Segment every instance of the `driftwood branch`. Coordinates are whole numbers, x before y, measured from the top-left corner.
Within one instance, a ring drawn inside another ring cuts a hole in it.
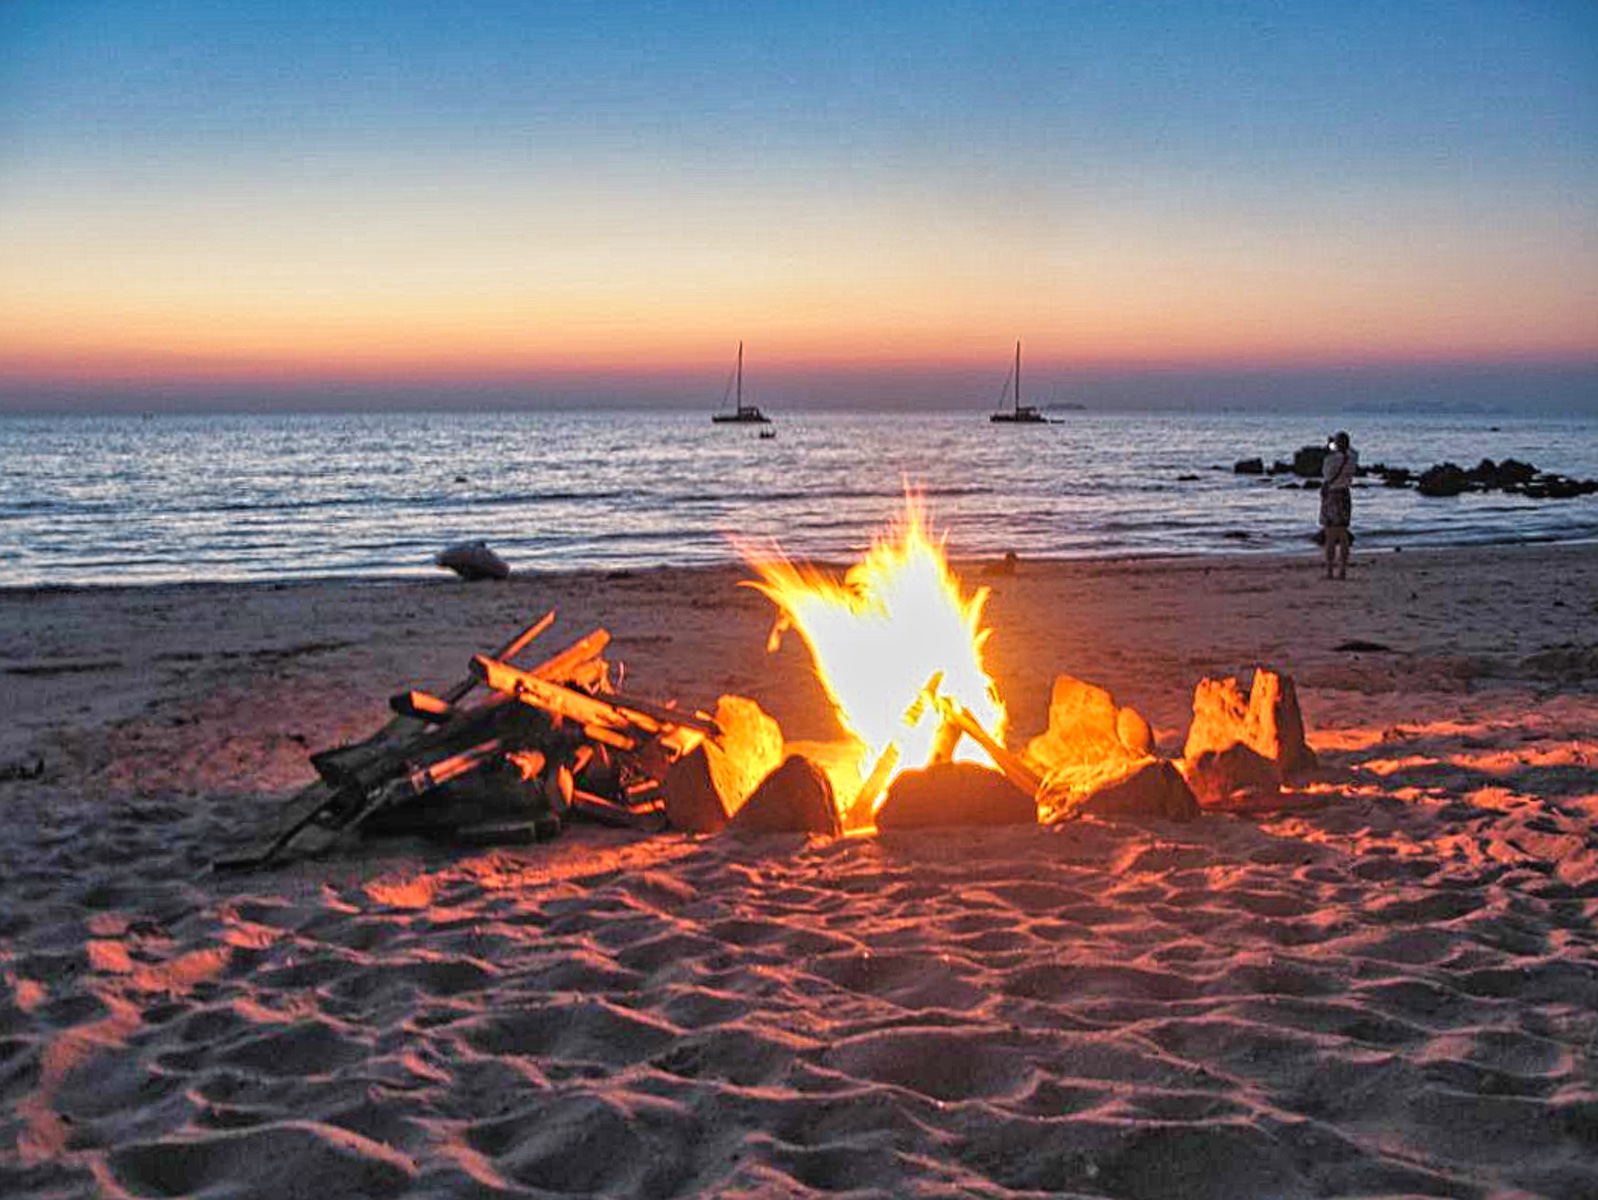
[[[391,696],[389,703],[391,710],[398,715],[435,725],[445,724],[459,716],[458,711],[449,701],[416,688]]]
[[[629,735],[636,733],[657,735],[674,726],[717,737],[721,731],[713,720],[656,703],[612,693],[599,697],[540,678],[536,672],[527,672],[479,654],[472,661],[472,670],[491,688],[548,713],[575,721],[584,726]]]
[[[431,723],[408,714],[395,716],[370,737],[360,742],[319,752],[311,756],[312,765],[328,784],[336,788],[346,786],[346,781],[356,778],[370,778],[397,769],[414,739],[429,732]],[[523,649],[553,623],[556,614],[552,610],[522,630],[501,647],[501,657],[509,657]],[[469,676],[444,692],[440,698],[452,707],[465,697],[478,682],[475,676]]]

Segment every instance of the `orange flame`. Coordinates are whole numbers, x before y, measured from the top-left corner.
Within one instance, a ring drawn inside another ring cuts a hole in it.
[[[744,551],[762,580],[747,583],[771,599],[781,614],[770,644],[773,650],[784,626],[796,628],[809,647],[820,680],[845,729],[860,743],[859,774],[863,777],[890,754],[900,767],[922,766],[933,757],[940,721],[937,705],[927,703],[929,690],[968,709],[1001,742],[1006,713],[981,659],[988,632],[980,623],[989,590],[981,587],[966,597],[944,554],[943,539],[930,536],[922,501],[907,493],[905,515],[883,536],[874,537],[870,551],[840,581],[811,566],[794,564],[777,550],[768,556]],[[959,744],[954,757],[990,763],[986,752],[968,739]],[[838,797],[847,813],[854,797]]]

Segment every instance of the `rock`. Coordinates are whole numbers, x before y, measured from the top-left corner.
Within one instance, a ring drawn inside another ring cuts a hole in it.
[[[1532,481],[1539,472],[1534,465],[1510,458],[1498,464],[1495,476],[1497,486],[1504,488],[1517,485],[1524,485]]]
[[[1090,815],[1119,820],[1142,816],[1178,820],[1190,820],[1199,813],[1199,802],[1175,764],[1152,757],[1102,764],[1097,767],[1064,767],[1048,775],[1039,790],[1041,819],[1049,823]]]
[[[1276,764],[1252,748],[1238,742],[1224,749],[1204,751],[1183,760],[1183,775],[1199,806],[1206,809],[1245,805],[1280,795],[1281,774]]]
[[[502,580],[509,577],[512,569],[481,540],[453,544],[442,551],[435,558],[436,565],[451,570],[465,580]]]
[[[1180,798],[1166,801],[1163,797],[1169,786],[1154,756],[1154,733],[1147,720],[1134,709],[1118,706],[1107,690],[1063,675],[1056,680],[1051,698],[1048,730],[1030,742],[1022,758],[1044,777],[1037,801],[1049,820],[1068,819],[1103,794],[1104,814],[1141,812],[1162,814],[1183,809]],[[1179,792],[1188,793],[1184,782]]]
[[[1446,462],[1427,469],[1417,479],[1417,489],[1421,495],[1432,497],[1450,497],[1459,495],[1468,489],[1470,481],[1466,472],[1456,464]]]
[[[1515,490],[1531,483],[1541,474],[1534,465],[1508,458],[1500,464],[1484,457],[1477,466],[1465,474],[1470,483],[1487,490]]]
[[[714,782],[710,744],[708,740],[684,755],[670,766],[662,783],[662,792],[667,823],[673,828],[692,833],[717,833],[725,827],[730,818],[729,806]]]
[[[766,777],[733,816],[726,828],[728,834],[759,834],[783,832],[821,833],[836,836],[843,832],[829,777],[818,765],[801,755],[790,755]]]
[[[1064,812],[1056,807],[1052,819],[1087,816],[1118,820],[1141,817],[1149,817],[1188,822],[1200,815],[1200,805],[1193,791],[1179,770],[1168,760],[1151,759],[1131,769],[1120,778],[1103,784],[1084,795],[1073,799]]]
[[[1285,779],[1315,769],[1318,764],[1316,756],[1307,743],[1306,730],[1292,677],[1256,667],[1250,690],[1249,710],[1256,736],[1250,743],[1254,749],[1276,762]]]
[[[1044,777],[1061,768],[1099,768],[1106,764],[1125,764],[1150,756],[1154,736],[1146,720],[1134,710],[1120,707],[1107,690],[1063,674],[1056,679],[1051,695],[1047,730],[1030,741],[1021,757]]]
[[[1302,478],[1319,480],[1323,476],[1324,460],[1328,452],[1328,447],[1324,444],[1304,446],[1295,452],[1293,462],[1293,472]]]
[[[1273,791],[1279,783],[1316,766],[1316,757],[1307,744],[1304,725],[1292,678],[1257,667],[1246,700],[1236,678],[1202,680],[1195,690],[1192,722],[1184,748],[1184,772],[1202,804],[1214,803],[1224,798],[1223,786],[1251,791],[1268,781]]]
[[[1154,735],[1150,724],[1140,713],[1129,707],[1124,707],[1117,710],[1117,733],[1120,741],[1130,754],[1137,756],[1152,756],[1154,752]]]
[[[1037,803],[996,770],[973,763],[935,763],[925,768],[903,771],[892,783],[875,817],[879,831],[888,831],[944,825],[971,825],[980,826],[1036,823]]]
[[[1519,489],[1521,493],[1531,498],[1542,499],[1566,499],[1598,493],[1598,480],[1580,480],[1556,474],[1546,473],[1539,475],[1531,482]]]
[[[783,761],[784,742],[779,725],[753,700],[735,696],[722,696],[713,715],[723,734],[718,740],[708,738],[671,765],[661,785],[667,819],[673,828],[696,833],[720,832],[761,782]]]
[[[1237,461],[1234,465],[1233,470],[1235,474],[1252,475],[1264,475],[1265,466],[1262,458],[1255,457]]]

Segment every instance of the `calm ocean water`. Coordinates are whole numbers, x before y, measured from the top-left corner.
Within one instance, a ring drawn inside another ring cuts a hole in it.
[[[1598,478],[1598,422],[1584,418],[1061,412],[1050,427],[997,427],[980,414],[777,414],[776,437],[760,440],[753,429],[711,425],[707,413],[492,413],[0,418],[0,586],[428,575],[435,552],[456,539],[483,538],[518,570],[698,564],[736,560],[730,537],[776,538],[793,557],[847,558],[902,507],[905,482],[920,488],[953,556],[1107,556],[1308,551],[1317,512],[1316,494],[1231,473],[1232,462],[1243,457],[1286,458],[1339,426],[1350,430],[1364,462],[1423,468],[1446,459],[1465,465],[1512,456],[1567,475]],[[1598,497],[1539,502],[1500,494],[1433,499],[1371,483],[1356,493],[1358,549],[1598,538]]]

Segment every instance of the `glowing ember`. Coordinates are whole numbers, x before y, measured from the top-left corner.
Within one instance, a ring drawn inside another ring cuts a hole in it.
[[[772,649],[785,625],[797,629],[809,647],[821,681],[845,729],[861,743],[857,773],[865,779],[879,763],[876,782],[885,785],[893,770],[926,764],[946,748],[939,745],[944,710],[929,696],[929,683],[940,700],[965,708],[995,739],[1003,739],[1005,712],[981,658],[988,632],[980,626],[988,590],[982,587],[966,598],[943,553],[942,540],[930,537],[921,502],[909,495],[905,514],[840,581],[806,565],[796,565],[777,552],[768,557],[746,551],[763,580],[747,584],[766,594],[783,614],[773,632]],[[970,738],[960,739],[953,757],[987,763],[990,757]],[[841,806],[847,814],[855,797],[840,796]]]

